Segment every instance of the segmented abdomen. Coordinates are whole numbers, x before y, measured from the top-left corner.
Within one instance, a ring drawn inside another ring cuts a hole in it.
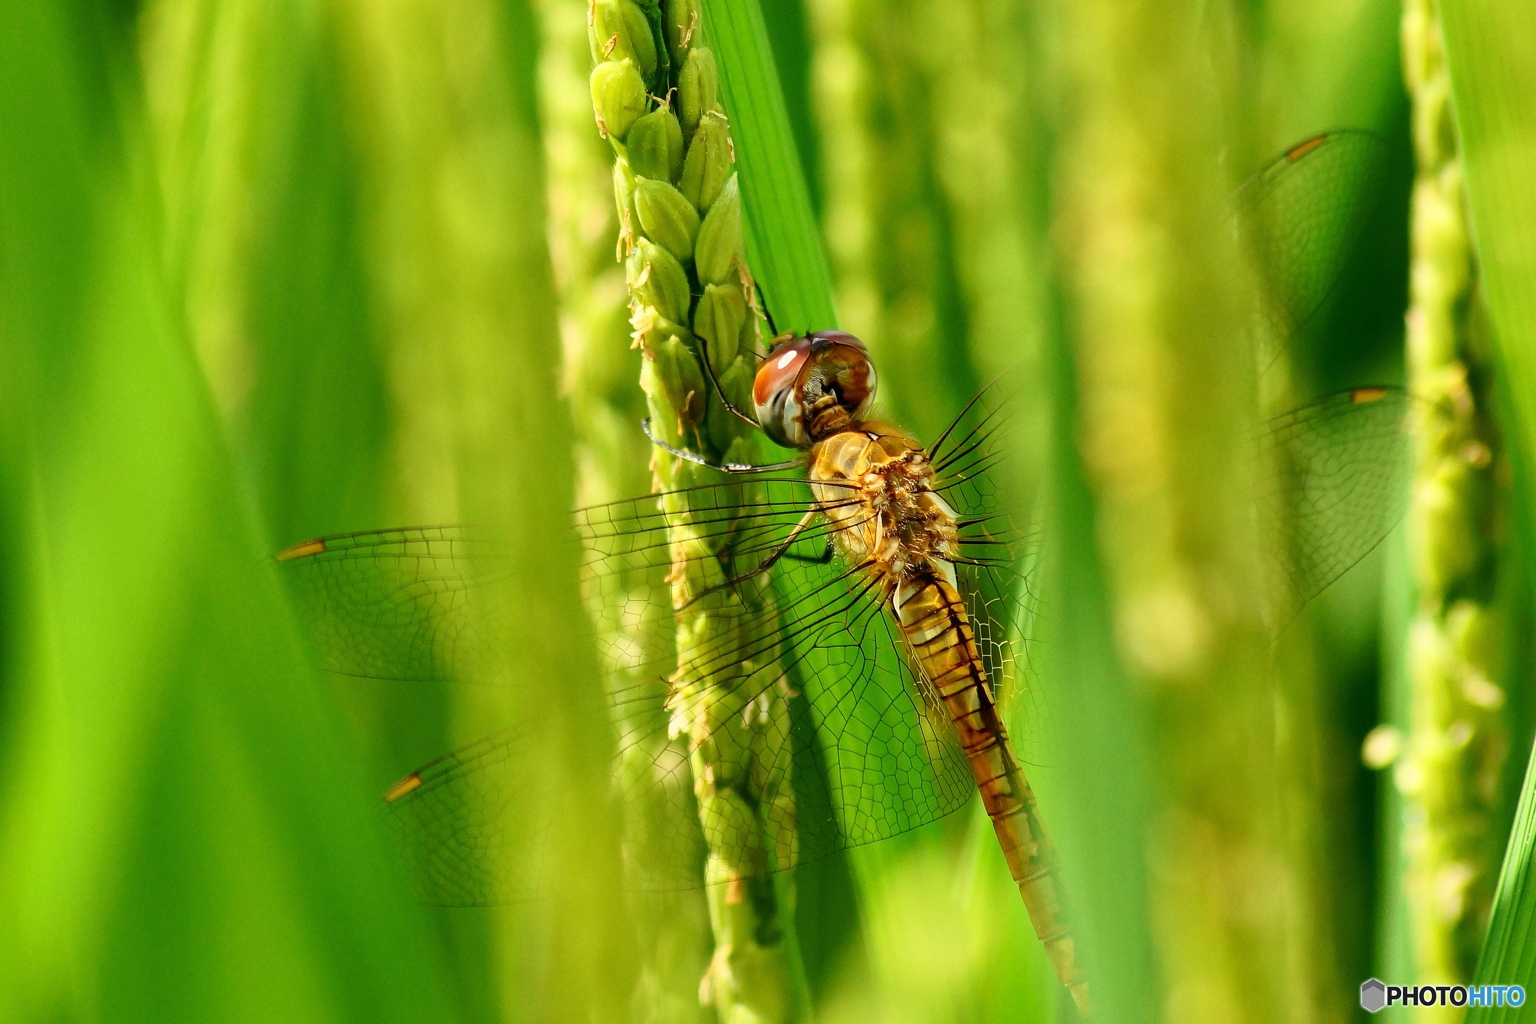
[[[953,583],[937,567],[900,582],[893,596],[893,609],[914,658],[945,707],[971,767],[986,810],[1025,903],[1035,931],[1045,947],[1061,983],[1069,989],[1085,1017],[1089,1010],[1087,983],[1075,959],[1074,940],[1063,918],[1054,849],[1041,823],[1035,796],[1015,755],[983,667],[965,605]]]

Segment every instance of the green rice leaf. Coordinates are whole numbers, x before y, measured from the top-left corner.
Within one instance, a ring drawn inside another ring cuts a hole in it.
[[[1530,118],[1530,98],[1536,94],[1536,9],[1520,0],[1489,0],[1480,4],[1443,4],[1441,12],[1482,286],[1513,414],[1505,432],[1517,465],[1527,469],[1536,450],[1536,248],[1531,247],[1536,228],[1536,125]],[[1499,881],[1489,931],[1476,975],[1478,983],[1521,984],[1531,988],[1536,980],[1536,945],[1526,940],[1536,922],[1536,889],[1532,876],[1536,860],[1536,772],[1528,769]],[[1514,1020],[1521,1012],[1507,1007],[1471,1011],[1468,1021]],[[1528,491],[1516,497],[1516,506],[1528,517],[1533,507],[1529,472],[1515,474]],[[1523,523],[1525,537],[1533,536],[1529,519]]]
[[[717,53],[726,106],[732,126],[747,228],[747,256],[779,330],[800,332],[836,326],[828,268],[760,8],[756,0],[703,0],[710,41]]]
[[[4,617],[5,771],[0,779],[0,944],[7,962],[0,1017],[9,1020],[211,1021],[439,1021],[451,1017],[424,915],[386,853],[340,715],[308,665],[228,453],[161,266],[160,200],[146,166],[143,109],[123,62],[125,38],[82,5],[8,5],[0,15],[0,193],[0,317],[6,364],[0,469]]]

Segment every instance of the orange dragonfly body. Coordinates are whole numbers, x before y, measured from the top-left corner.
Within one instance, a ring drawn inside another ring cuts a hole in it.
[[[1033,925],[1060,979],[1086,1014],[1089,1008],[1087,983],[1076,960],[1072,936],[1062,913],[1055,852],[1039,815],[1036,800],[1011,741],[975,637],[965,596],[960,591],[954,561],[962,557],[957,514],[936,490],[937,480],[923,448],[903,431],[884,424],[855,422],[810,448],[809,476],[819,509],[837,528],[834,537],[845,562],[868,575],[883,604],[888,603],[925,698],[942,708],[964,754],[1014,880],[1022,894]]]

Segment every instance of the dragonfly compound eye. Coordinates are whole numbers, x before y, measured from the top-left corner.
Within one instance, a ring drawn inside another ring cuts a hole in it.
[[[819,331],[805,336],[788,338],[775,347],[757,373],[753,393],[758,419],[768,437],[784,447],[802,448],[863,418],[874,398],[876,375],[864,344],[855,336],[839,331]]]

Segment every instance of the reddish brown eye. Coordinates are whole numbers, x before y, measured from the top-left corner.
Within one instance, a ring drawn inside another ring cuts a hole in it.
[[[810,348],[809,339],[803,337],[789,340],[776,347],[765,360],[755,376],[753,392],[754,403],[761,406],[768,401],[775,392],[794,383],[809,354]]]
[[[803,407],[800,392],[800,378],[812,353],[810,338],[801,337],[788,340],[775,347],[759,369],[754,380],[753,399],[759,423],[772,440],[784,447],[798,448],[804,445]]]

